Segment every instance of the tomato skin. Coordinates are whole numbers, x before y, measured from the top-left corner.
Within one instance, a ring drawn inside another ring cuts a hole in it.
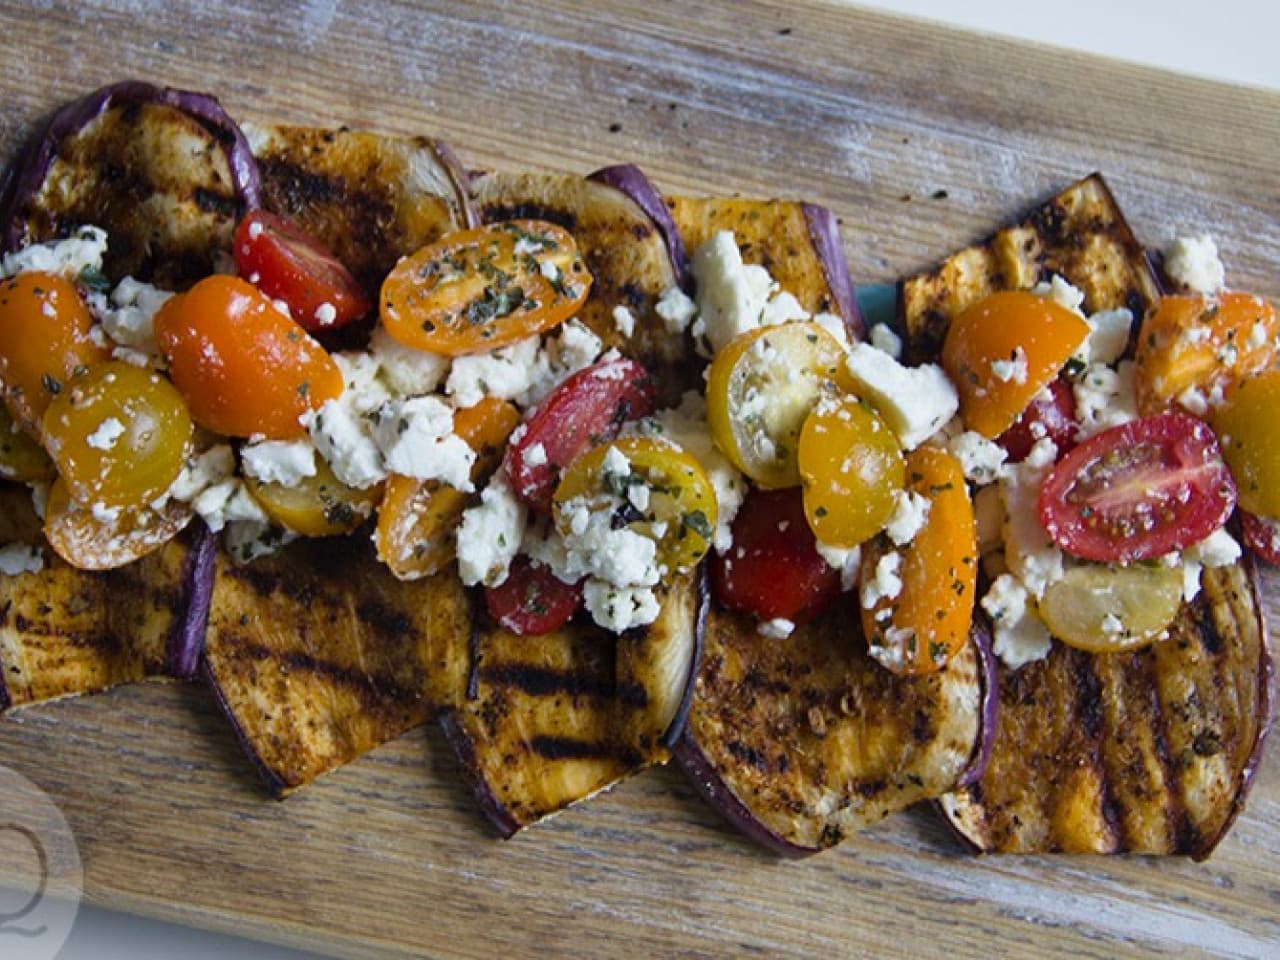
[[[44,533],[52,549],[67,563],[81,570],[108,570],[125,566],[157,550],[179,533],[195,516],[190,506],[171,500],[159,514],[145,507],[138,510],[122,510],[108,518],[101,518],[72,499],[65,483],[56,479],[50,490],[46,506]]]
[[[1038,507],[1041,524],[1060,548],[1077,557],[1104,563],[1123,563],[1156,558],[1202,540],[1227,521],[1237,502],[1236,486],[1212,430],[1202,420],[1183,414],[1172,413],[1122,424],[1088,438],[1056,464],[1042,484]]]
[[[1040,437],[1047,437],[1053,441],[1061,455],[1075,446],[1078,427],[1074,390],[1069,382],[1060,377],[1052,382],[1037,396],[1018,418],[996,441],[1006,451],[1008,463],[1018,463],[1024,460]]]
[[[38,438],[41,417],[56,395],[77,371],[109,358],[109,352],[92,341],[89,336],[93,318],[74,284],[62,276],[41,272],[28,272],[0,282],[0,379],[4,385],[4,397],[13,419]]]
[[[547,634],[562,627],[580,608],[583,598],[582,583],[566,584],[559,580],[550,569],[523,555],[518,555],[512,563],[506,580],[498,587],[485,587],[485,602],[490,615],[505,629],[519,636],[531,636]]]
[[[292,317],[308,331],[336,329],[361,318],[370,311],[370,301],[346,267],[317,241],[288,219],[257,208],[246,214],[237,228],[232,245],[237,273],[274,300],[282,300],[289,306]]]
[[[1280,431],[1276,428],[1280,419],[1280,370],[1270,370],[1242,382],[1226,399],[1213,416],[1213,426],[1220,439],[1224,455],[1238,486],[1240,504],[1243,509],[1263,517],[1280,517]]]
[[[726,554],[713,554],[709,563],[713,596],[724,608],[752,613],[761,620],[784,618],[800,624],[816,616],[840,595],[840,574],[817,553],[815,538],[807,525],[800,488],[794,487],[771,491],[752,489],[733,521],[733,545]]]
[[[451,357],[490,350],[549,330],[575,314],[586,299],[593,280],[571,234],[554,224],[533,220],[508,221],[454,233],[401,259],[387,276],[380,292],[380,317],[390,336],[406,346]]]
[[[1271,519],[1258,517],[1242,509],[1240,513],[1244,543],[1248,550],[1269,564],[1280,565],[1280,522]]]
[[[169,299],[155,317],[155,337],[169,365],[171,379],[187,401],[194,421],[208,429],[234,438],[259,434],[274,440],[298,439],[307,433],[298,418],[343,393],[342,373],[324,348],[274,306],[264,293],[240,278],[215,275],[198,282],[186,293]]]
[[[1050,300],[1026,291],[1003,291],[992,294],[961,312],[950,325],[942,348],[941,363],[956,386],[960,399],[960,413],[966,425],[991,440],[1007,430],[1043,388],[1057,378],[1061,368],[1090,333],[1085,319]],[[998,364],[1019,358],[1019,370],[1000,377]]]
[[[589,448],[616,437],[623,423],[649,415],[656,405],[656,389],[647,369],[626,357],[599,362],[569,377],[552,392],[528,419],[523,434],[506,450],[505,465],[515,494],[530,508],[545,514],[551,513],[553,498],[563,470]],[[542,462],[530,462],[529,451],[540,445],[546,457]]]

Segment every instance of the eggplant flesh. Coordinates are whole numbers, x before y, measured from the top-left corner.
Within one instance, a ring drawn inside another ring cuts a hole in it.
[[[1203,572],[1200,596],[1181,610],[1166,640],[1131,654],[1088,654],[1055,641],[1048,658],[1013,671],[1001,666],[999,719],[988,771],[976,783],[942,798],[940,806],[956,831],[978,851],[1021,853],[1074,852],[1208,855],[1242,806],[1268,725],[1270,664],[1262,612],[1247,562]],[[1161,292],[1147,258],[1101,176],[1095,174],[1076,183],[988,241],[962,250],[932,271],[903,281],[901,305],[909,355],[921,360],[936,357],[952,316],[995,290],[1026,288],[1057,273],[1084,292],[1086,312],[1128,307],[1138,324]]]

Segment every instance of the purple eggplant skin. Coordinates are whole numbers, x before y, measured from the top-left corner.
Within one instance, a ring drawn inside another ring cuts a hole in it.
[[[217,682],[205,657],[201,654],[197,674],[200,682],[212,692],[220,712],[230,724],[237,742],[244,754],[249,760],[269,792],[276,800],[283,800],[288,794],[291,787],[262,760],[251,738],[243,728],[237,718],[222,689]]]
[[[689,673],[681,701],[667,729],[659,741],[661,745],[674,752],[681,739],[685,729],[692,704],[696,681],[700,668],[705,639],[707,621],[711,600],[707,565],[703,564],[698,574],[698,607],[696,615],[694,638],[694,648],[691,659]]]
[[[216,558],[219,542],[218,536],[208,530],[202,521],[197,520],[198,529],[194,536],[182,578],[182,599],[166,646],[165,659],[166,674],[174,679],[193,680],[197,678],[205,639],[216,570]]]
[[[602,168],[588,175],[587,179],[611,186],[629,196],[655,224],[662,235],[680,286],[686,293],[692,294],[693,286],[687,251],[680,233],[661,194],[639,167],[632,164],[621,164]]]
[[[461,162],[450,145],[443,140],[433,139],[432,144],[435,152],[441,163],[445,168],[458,196],[465,218],[464,227],[468,229],[480,226],[483,222],[482,216],[471,194],[469,185],[472,175]]]
[[[12,192],[0,215],[0,249],[7,252],[20,248],[26,241],[30,207],[39,193],[62,143],[110,108],[120,105],[154,103],[172,107],[191,116],[215,136],[225,151],[236,189],[246,211],[261,205],[260,177],[257,164],[244,134],[215,98],[206,94],[158,86],[142,81],[125,81],[105,86],[63,107],[52,116],[24,156],[9,188]]]
[[[977,650],[982,692],[980,704],[980,732],[971,760],[956,782],[956,789],[967,788],[980,780],[985,773],[994,749],[999,718],[999,685],[998,664],[994,653],[992,633],[984,614],[975,611],[970,631],[970,640]]]
[[[523,826],[494,793],[483,776],[468,776],[473,793],[482,812],[495,828],[503,840],[510,840]],[[473,742],[463,728],[455,708],[446,708],[437,718],[441,732],[462,770],[467,771],[478,769]]]
[[[826,279],[849,335],[850,341],[855,343],[865,339],[866,325],[856,302],[854,285],[849,272],[836,216],[829,208],[806,202],[802,206],[814,248],[821,262]]]

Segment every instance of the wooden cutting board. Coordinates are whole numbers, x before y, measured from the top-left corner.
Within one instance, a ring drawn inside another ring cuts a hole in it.
[[[217,93],[233,115],[447,137],[470,165],[586,171],[609,162],[636,161],[666,190],[787,196],[824,202],[839,212],[854,279],[882,281],[922,267],[1095,168],[1104,170],[1140,237],[1156,245],[1180,231],[1209,229],[1219,236],[1232,284],[1280,296],[1280,96],[892,19],[831,3],[453,2],[166,3],[155,0],[0,5],[0,141],[6,156],[42,112],[101,83],[132,76]],[[1280,763],[1266,763],[1249,808],[1211,861],[1083,858],[970,859],[928,810],[899,816],[837,850],[802,863],[778,862],[737,840],[672,772],[650,772],[510,843],[499,843],[474,808],[438,735],[421,729],[280,803],[268,800],[205,692],[182,686],[147,685],[40,707],[0,722],[0,758],[51,792],[75,829],[86,864],[87,896],[98,904],[347,956],[684,955],[1110,956],[1151,951],[1280,955]],[[1280,579],[1270,578],[1269,610],[1280,614]]]

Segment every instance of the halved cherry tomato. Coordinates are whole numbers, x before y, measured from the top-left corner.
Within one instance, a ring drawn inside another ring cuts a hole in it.
[[[528,507],[550,514],[553,498],[562,470],[589,448],[614,438],[625,422],[646,416],[654,410],[656,391],[652,379],[643,366],[629,359],[618,358],[602,361],[568,378],[553,391],[530,417],[522,434],[507,450],[505,464],[514,492]]]
[[[271,298],[286,302],[292,316],[301,326],[310,331],[338,328],[364,316],[372,305],[348,269],[315,239],[289,220],[261,209],[249,211],[240,222],[232,243],[237,273]]]
[[[1223,454],[1237,483],[1240,503],[1245,510],[1266,517],[1280,517],[1280,371],[1271,370],[1242,382],[1213,416],[1213,425],[1222,446]]]
[[[449,485],[392,474],[387,480],[385,493],[378,509],[378,521],[375,539],[379,558],[399,579],[410,580],[432,575],[453,560],[455,551],[454,535],[469,496]],[[519,422],[519,413],[513,405],[494,397],[485,397],[479,403],[454,413],[454,432],[478,453],[470,475],[477,488],[497,468],[506,441]]]
[[[343,393],[342,373],[323,347],[275,307],[263,293],[242,279],[216,274],[197,283],[186,293],[169,299],[154,318],[156,338],[168,362],[173,382],[186,399],[194,420],[202,426],[227,436],[242,437],[260,434],[270,439],[297,439],[307,433],[298,418]]]
[[[316,456],[315,461],[316,473],[293,484],[264,483],[250,476],[244,476],[245,487],[270,518],[284,528],[304,536],[317,537],[340,535],[353,531],[371,516],[382,495],[382,489],[378,484],[365,489],[352,488],[342,483],[324,458]]]
[[[903,488],[905,469],[903,455],[896,435],[870,407],[853,396],[821,402],[805,420],[798,442],[798,467],[802,479],[804,507],[809,526],[822,543],[848,549],[872,537],[882,529],[895,509],[895,494]]]
[[[94,343],[89,334],[93,319],[74,284],[60,275],[30,271],[0,282],[0,379],[3,383],[5,401],[15,420],[25,429],[37,436],[43,412],[77,372],[109,358],[108,350]]]
[[[907,455],[908,489],[930,500],[930,509],[923,527],[901,551],[899,574],[902,584],[899,594],[862,609],[863,630],[873,655],[894,673],[919,674],[938,670],[960,651],[968,639],[975,599],[978,556],[974,512],[961,464],[949,452],[926,445]],[[877,547],[863,550],[862,580],[872,576],[888,545],[882,538]]]
[[[1240,513],[1244,545],[1254,554],[1272,565],[1280,565],[1280,521],[1256,516],[1241,509]]]
[[[792,488],[774,491],[752,489],[733,521],[733,546],[726,554],[714,554],[709,562],[713,597],[725,608],[750,613],[762,620],[782,618],[799,624],[813,618],[840,595],[840,573],[816,552],[816,540],[806,521],[800,489]]]
[[[1188,389],[1197,389],[1208,398],[1217,389],[1224,392],[1247,377],[1273,365],[1277,354],[1276,339],[1280,329],[1280,320],[1271,304],[1250,294],[1227,291],[1212,299],[1201,295],[1165,296],[1143,322],[1136,357],[1135,387],[1140,412],[1147,416],[1164,410]]]
[[[944,340],[941,363],[956,386],[960,399],[960,412],[965,425],[988,438],[995,438],[1009,428],[1043,388],[1056,379],[1062,367],[1091,332],[1084,318],[1046,298],[1026,291],[995,292],[956,315]]]
[[[491,616],[505,629],[519,636],[543,635],[558,629],[572,617],[581,605],[583,597],[582,583],[567,584],[558,579],[550,569],[523,555],[518,555],[511,564],[507,578],[498,587],[485,587],[486,606]]]
[[[1042,483],[1038,504],[1040,522],[1059,547],[1076,556],[1105,563],[1122,563],[1155,558],[1204,539],[1225,522],[1236,505],[1236,487],[1212,430],[1202,420],[1183,414],[1173,413],[1126,423],[1090,437],[1059,461]]]
[[[816,323],[788,323],[752,330],[737,337],[716,355],[707,377],[708,420],[717,445],[740,470],[766,489],[798,485],[801,479],[796,456],[803,423],[821,396],[850,391],[855,386],[847,371],[845,350],[828,332]]]
[[[718,517],[718,507],[713,486],[699,462],[674,444],[654,438],[629,437],[596,447],[575,460],[564,473],[554,495],[554,514],[557,527],[564,535],[572,529],[574,516],[573,505],[579,500],[623,501],[611,521],[615,529],[623,527],[657,541],[657,563],[672,572],[689,571],[708,553]],[[607,463],[610,451],[615,449],[629,460],[629,475],[620,477],[609,470]],[[645,487],[644,508],[636,507],[631,487]]]
[[[13,420],[7,405],[0,403],[0,478],[26,483],[52,480],[56,473],[55,467],[45,451],[33,437]]]
[[[1154,565],[1135,564],[1127,566],[1089,564],[1067,568],[1063,577],[1049,585],[1039,605],[1039,613],[1054,636],[1071,646],[1095,653],[1114,653],[1136,649],[1155,641],[1175,618],[1182,605],[1183,575],[1180,569]]]
[[[125,566],[157,550],[179,533],[195,517],[190,507],[177,501],[171,501],[158,513],[147,507],[96,512],[72,499],[65,483],[60,480],[54,482],[47,499],[44,526],[46,539],[57,554],[72,566],[86,570],[108,570]]]
[[[1023,461],[1038,440],[1046,437],[1054,442],[1061,455],[1075,446],[1078,427],[1074,390],[1069,382],[1059,376],[1035,397],[1019,417],[996,441],[1006,451],[1008,462],[1017,463]]]
[[[68,384],[49,406],[43,418],[44,443],[72,497],[83,505],[136,508],[151,503],[171,486],[183,468],[193,436],[193,425],[183,397],[162,375],[121,361],[110,361],[96,365]]]
[[[588,296],[592,278],[571,234],[554,224],[533,220],[516,220],[453,233],[399,261],[384,281],[380,298],[380,317],[390,336],[406,346],[449,356],[483,352],[545,331],[574,315]]]

